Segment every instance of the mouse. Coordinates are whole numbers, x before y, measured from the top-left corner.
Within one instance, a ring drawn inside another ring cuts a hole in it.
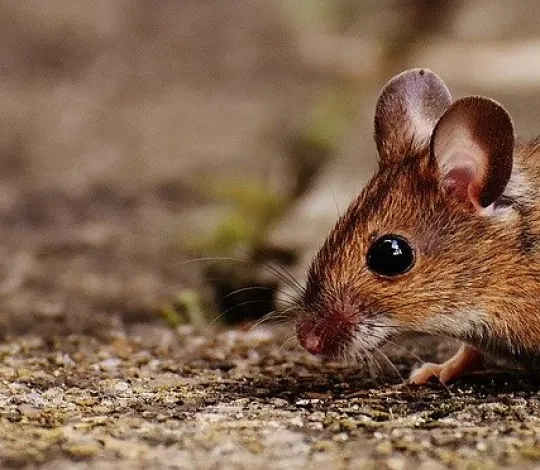
[[[466,96],[453,101],[447,86],[435,72],[425,68],[409,69],[394,77],[384,86],[377,99],[374,120],[374,137],[378,154],[378,167],[374,175],[336,223],[308,268],[304,290],[295,312],[296,335],[301,346],[314,355],[335,359],[365,357],[400,333],[420,333],[459,341],[459,352],[440,364],[426,363],[411,372],[409,382],[422,385],[434,379],[447,383],[475,370],[488,358],[503,358],[520,367],[534,367],[540,359],[540,140],[517,143],[511,115],[500,103],[486,96]]]

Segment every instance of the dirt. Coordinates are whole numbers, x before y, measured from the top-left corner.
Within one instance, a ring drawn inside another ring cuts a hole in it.
[[[37,323],[42,335],[63,333],[92,332],[96,334],[114,324],[158,320],[161,307],[181,290],[196,285],[198,269],[187,269],[181,265],[187,258],[178,248],[176,227],[183,211],[175,210],[177,200],[181,197],[184,210],[189,212],[197,196],[177,183],[171,195],[166,183],[145,192],[130,193],[104,186],[96,186],[77,197],[53,190],[29,191],[18,194],[7,208],[0,211],[2,241],[0,265],[0,295],[2,299],[2,314],[0,319],[3,335],[34,330]]]
[[[503,373],[474,376],[448,387],[434,384],[428,387],[405,386],[387,370],[386,379],[372,379],[365,368],[334,363],[323,364],[296,349],[283,346],[288,334],[261,329],[250,331],[197,331],[185,326],[173,332],[160,326],[137,325],[121,330],[111,330],[100,340],[90,336],[70,335],[46,340],[32,334],[8,339],[1,345],[0,389],[2,441],[0,460],[5,468],[270,468],[423,468],[534,468],[540,457],[540,410],[539,377]]]

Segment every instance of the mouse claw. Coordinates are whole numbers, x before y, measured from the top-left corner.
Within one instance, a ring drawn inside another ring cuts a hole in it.
[[[451,358],[442,364],[426,363],[412,372],[409,378],[409,382],[413,384],[426,384],[430,379],[434,377],[444,384],[452,381],[466,373],[471,371],[479,365],[483,357],[480,352],[466,345],[462,345],[458,352]]]

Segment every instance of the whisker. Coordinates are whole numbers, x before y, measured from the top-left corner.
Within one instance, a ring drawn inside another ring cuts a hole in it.
[[[235,306],[232,307],[222,312],[221,312],[217,315],[210,321],[208,323],[204,329],[203,332],[204,334],[208,333],[208,331],[220,321],[223,320],[227,313],[235,308],[239,307],[235,305]]]
[[[287,320],[291,318],[291,316],[287,315],[287,314],[296,307],[292,306],[290,307],[284,311],[278,311],[274,310],[270,312],[269,312],[262,317],[253,324],[252,329],[254,329],[261,325],[263,323],[271,320],[275,320],[277,318],[287,319]]]
[[[233,291],[222,297],[221,296],[220,302],[223,302],[232,296],[256,290],[273,291],[274,289],[268,287],[260,286],[251,286],[237,289]],[[298,302],[293,299],[281,298],[274,298],[274,304],[280,306],[291,308],[297,306]],[[240,308],[245,304],[239,304],[231,306],[229,310],[236,308]],[[259,302],[263,303],[269,301],[260,299]],[[228,313],[228,309],[225,313],[224,314]],[[219,316],[222,317],[223,313]]]
[[[247,286],[249,287],[245,287],[237,289],[223,296],[220,300],[223,301],[237,294],[254,290],[275,291],[277,290],[275,289],[270,287],[262,286]]]
[[[271,325],[286,324],[289,319],[288,317],[274,316],[269,318],[265,318],[263,321],[259,321],[255,324],[249,326],[248,331],[252,331],[258,328],[265,326],[266,324],[271,322]]]
[[[400,379],[402,383],[405,383],[406,381],[401,374],[396,366],[383,351],[378,348],[378,349],[375,350],[376,353],[380,355],[396,374],[399,379]]]
[[[295,341],[294,346],[291,350],[292,351],[298,353],[305,353],[305,351],[297,341],[296,343]]]
[[[254,323],[250,325],[249,329],[250,331],[255,329],[265,322],[272,320],[277,316],[277,312],[276,310],[272,310],[264,315],[260,318]]]
[[[281,289],[260,285],[252,285],[239,288],[226,294],[219,298],[220,302],[224,301],[233,296],[237,294],[241,294],[245,292],[249,292],[253,290],[262,291],[273,291],[277,294],[273,297],[276,302],[281,301],[281,302],[300,303],[299,297],[298,299],[294,294]],[[223,281],[223,277],[206,277],[206,281],[210,282],[210,283]],[[286,297],[279,297],[283,295]]]
[[[298,288],[300,294],[304,294],[305,292],[305,286],[297,280],[295,276],[284,266],[280,265],[280,269],[284,270],[283,271],[291,280]]]
[[[288,301],[298,304],[301,303],[300,299],[293,294],[289,292],[280,289],[276,289],[276,299],[279,300],[283,300],[279,297],[282,295],[285,295]]]
[[[282,343],[278,350],[280,353],[284,350],[286,346],[288,346],[293,343],[296,339],[296,335],[292,335]]]
[[[402,351],[407,353],[408,354],[413,358],[417,360],[422,364],[424,364],[427,362],[424,360],[419,356],[403,346],[387,338],[387,342]]]
[[[203,330],[203,334],[207,334],[211,328],[224,318],[227,312],[224,312],[217,315],[210,321],[208,323],[204,329]]]
[[[292,307],[294,306],[298,307],[298,302],[288,299],[275,299],[275,303],[278,304],[280,304],[286,307]]]
[[[297,294],[302,295],[304,291],[304,289],[298,281],[286,270],[286,275],[278,270],[277,268],[266,262],[257,263],[245,259],[230,257],[202,257],[200,258],[194,258],[180,262],[174,263],[173,266],[181,266],[191,264],[198,262],[234,262],[248,264],[255,267],[259,266],[283,282],[296,292]]]
[[[372,359],[369,358],[369,354],[366,350],[363,354],[363,362],[364,366],[367,366],[367,371],[369,380],[373,383],[377,383],[379,379],[377,374],[374,370],[373,363]]]
[[[287,299],[298,304],[301,303],[301,297],[296,294],[297,293],[292,293],[282,289],[276,289],[276,298],[279,299],[281,295],[285,295]]]
[[[415,359],[416,359],[422,364],[426,364],[426,361],[425,361],[417,355],[411,351],[395,342],[390,340],[387,340],[388,342],[403,351],[408,354]],[[444,383],[439,381],[439,382],[449,394],[449,395],[453,396],[453,393],[448,386]],[[406,380],[405,383],[407,383]]]
[[[272,321],[273,324],[282,324],[280,325],[286,324],[290,324],[291,320],[291,317],[287,315],[282,316],[280,315],[276,315],[267,319],[266,320],[260,324]]]
[[[366,363],[368,367],[368,371],[370,380],[375,381],[377,380],[378,376],[379,375],[375,373],[373,369],[373,364],[374,364],[372,355],[366,350],[363,351],[364,356],[366,359]]]
[[[220,314],[215,316],[209,323],[204,330],[205,333],[213,326],[219,321],[221,320],[231,311],[238,308],[242,308],[246,306],[246,305],[266,303],[266,301],[258,300],[252,300],[250,301],[246,301],[239,304],[233,306],[220,313]]]
[[[386,373],[386,372],[377,359],[374,354],[374,352],[370,352],[370,354],[374,362],[380,373],[380,376],[378,376],[382,379],[386,379],[387,374]]]
[[[341,212],[336,196],[335,192],[331,185],[329,185],[329,188],[332,194],[336,210],[337,214],[337,218],[339,218],[341,216]]]
[[[261,264],[268,272],[272,273],[281,280],[300,296],[304,294],[305,290],[298,280],[283,266],[278,267],[267,262],[262,262]]]

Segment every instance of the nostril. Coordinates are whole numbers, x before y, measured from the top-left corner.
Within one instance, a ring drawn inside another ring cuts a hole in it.
[[[322,329],[312,321],[306,319],[297,324],[297,336],[301,346],[313,355],[320,355],[324,349],[324,329]]]
[[[352,337],[352,328],[349,322],[338,322],[333,319],[321,318],[318,322],[308,319],[304,319],[297,323],[297,337],[301,346],[313,355],[332,357],[338,354],[345,347]],[[331,320],[333,325],[327,325]]]
[[[324,342],[322,336],[314,332],[308,332],[301,340],[302,346],[310,353],[314,355],[318,355],[322,353],[324,349]]]

